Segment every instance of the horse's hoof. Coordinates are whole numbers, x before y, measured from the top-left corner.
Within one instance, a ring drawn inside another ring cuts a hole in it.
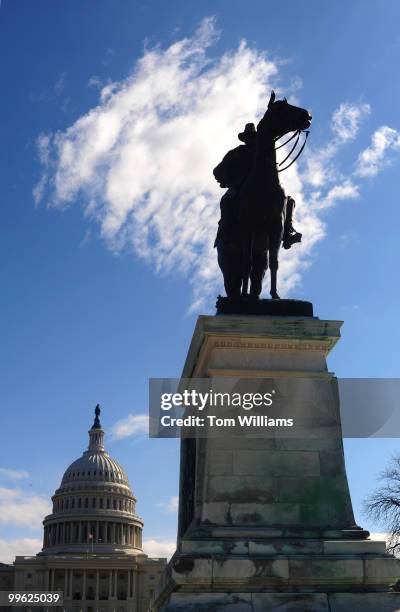
[[[270,294],[272,299],[276,299],[279,300],[280,298],[280,296],[275,292],[271,292]]]

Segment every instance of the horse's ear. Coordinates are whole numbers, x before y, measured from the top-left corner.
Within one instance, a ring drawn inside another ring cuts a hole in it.
[[[268,108],[270,108],[274,102],[275,100],[275,93],[272,89],[270,99],[268,104]]]
[[[286,104],[287,102],[288,104],[286,96],[283,100]]]

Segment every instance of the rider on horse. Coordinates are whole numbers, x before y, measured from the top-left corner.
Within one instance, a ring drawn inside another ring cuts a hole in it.
[[[229,242],[234,243],[240,234],[240,224],[238,216],[238,201],[236,197],[237,190],[247,177],[252,167],[254,158],[256,138],[256,131],[254,123],[247,123],[243,132],[239,133],[238,137],[244,144],[229,151],[220,163],[213,171],[214,176],[222,188],[229,188],[220,201],[221,216],[214,247],[223,248],[223,243]],[[294,229],[292,222],[293,212],[295,205],[295,200],[288,195],[286,207],[286,216],[282,244],[285,249],[289,249],[293,244],[301,241],[302,235]]]

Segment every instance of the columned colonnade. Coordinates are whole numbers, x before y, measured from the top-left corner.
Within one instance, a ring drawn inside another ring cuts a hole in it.
[[[43,548],[52,547],[53,545],[90,543],[127,545],[136,548],[142,548],[142,529],[138,526],[121,522],[97,520],[99,521],[69,521],[53,523],[46,525],[44,530]]]
[[[133,598],[137,587],[135,583],[135,574],[134,570],[109,569],[55,569],[51,568],[46,570],[44,588],[49,591],[54,591],[61,588],[64,594],[64,599],[91,600],[104,600],[115,599],[124,600]],[[89,577],[95,575],[95,585],[93,590],[88,585]],[[58,576],[63,571],[62,585],[57,578],[56,572]]]

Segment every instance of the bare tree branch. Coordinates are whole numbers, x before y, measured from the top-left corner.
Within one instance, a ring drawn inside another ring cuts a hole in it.
[[[382,526],[385,532],[389,534],[387,550],[395,555],[400,555],[400,453],[392,457],[390,465],[380,474],[379,479],[383,484],[372,492],[364,501],[363,506],[364,514],[370,519]]]

